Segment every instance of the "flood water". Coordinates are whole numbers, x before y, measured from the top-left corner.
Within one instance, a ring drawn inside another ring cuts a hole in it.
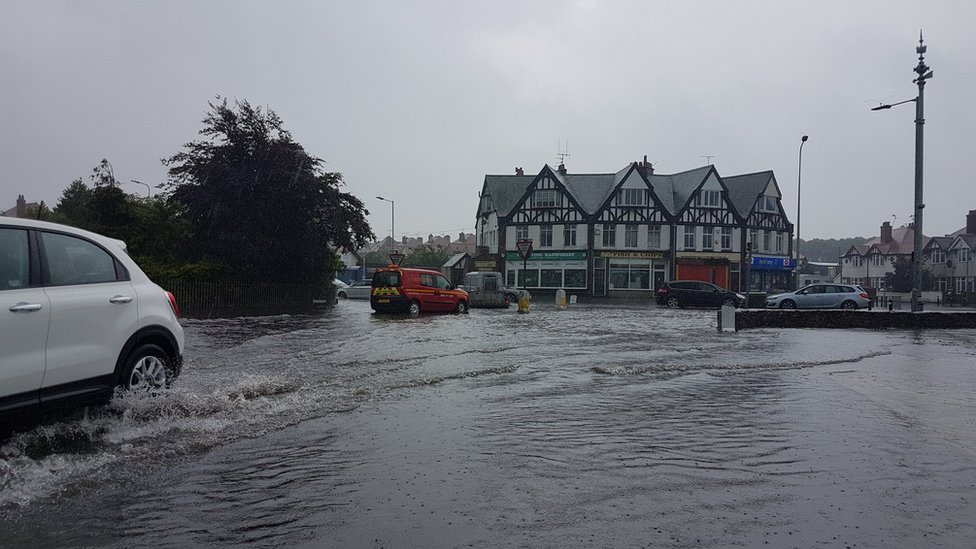
[[[475,310],[464,316],[387,317],[372,315],[367,302],[348,301],[321,315],[186,321],[187,365],[176,385],[163,395],[130,397],[22,431],[0,442],[0,547],[258,546],[349,547],[973,547],[976,541],[976,331],[758,330],[718,334],[714,312],[631,306],[580,305],[564,311],[537,304],[527,316],[508,310]]]

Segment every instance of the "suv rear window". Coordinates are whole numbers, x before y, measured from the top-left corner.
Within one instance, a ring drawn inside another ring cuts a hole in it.
[[[384,272],[379,272],[375,274],[372,280],[372,287],[399,287],[401,284],[401,276],[399,271],[386,271]]]

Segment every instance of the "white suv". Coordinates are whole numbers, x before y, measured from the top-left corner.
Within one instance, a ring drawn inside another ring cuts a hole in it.
[[[179,311],[174,296],[153,283],[127,254],[123,242],[64,225],[24,219],[0,217],[0,412],[66,398],[86,400],[109,398],[117,385],[127,389],[146,389],[166,386],[181,373],[184,333],[178,321]]]

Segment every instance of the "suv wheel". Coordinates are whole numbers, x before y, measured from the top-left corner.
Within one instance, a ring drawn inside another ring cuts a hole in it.
[[[409,314],[414,316],[419,315],[421,311],[421,307],[419,301],[415,300],[411,300],[409,304],[408,309]]]
[[[465,313],[467,310],[467,305],[465,301],[461,300],[459,300],[455,308],[455,312],[459,314]]]
[[[849,300],[842,302],[841,307],[843,309],[856,309],[858,308],[857,304],[853,301]]]
[[[787,299],[788,300],[783,300],[780,304],[780,308],[783,309],[796,309],[796,304],[794,301]]]
[[[722,306],[728,305],[734,307],[736,306],[736,301],[732,298],[728,297],[730,298],[725,298],[722,302]]]
[[[154,344],[147,343],[136,348],[129,356],[124,367],[120,385],[126,390],[139,391],[150,391],[168,386],[170,379],[168,368],[170,357],[162,348]]]
[[[675,296],[669,296],[666,300],[666,304],[668,308],[677,308],[680,306],[680,302],[678,298]]]

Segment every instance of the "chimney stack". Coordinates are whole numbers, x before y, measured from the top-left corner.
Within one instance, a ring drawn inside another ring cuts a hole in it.
[[[563,175],[567,175],[567,170],[565,165],[564,163],[560,163],[558,167],[558,172]]]
[[[16,217],[21,218],[26,218],[27,214],[26,207],[26,201],[24,195],[19,195],[16,202]]]
[[[880,230],[881,242],[886,243],[893,241],[892,234],[892,227],[889,221],[885,221],[881,226]]]
[[[971,235],[976,235],[976,210],[970,210],[966,218],[966,234]]]
[[[524,175],[524,172],[522,167],[516,167],[515,169],[515,173],[517,176],[521,176]]]

